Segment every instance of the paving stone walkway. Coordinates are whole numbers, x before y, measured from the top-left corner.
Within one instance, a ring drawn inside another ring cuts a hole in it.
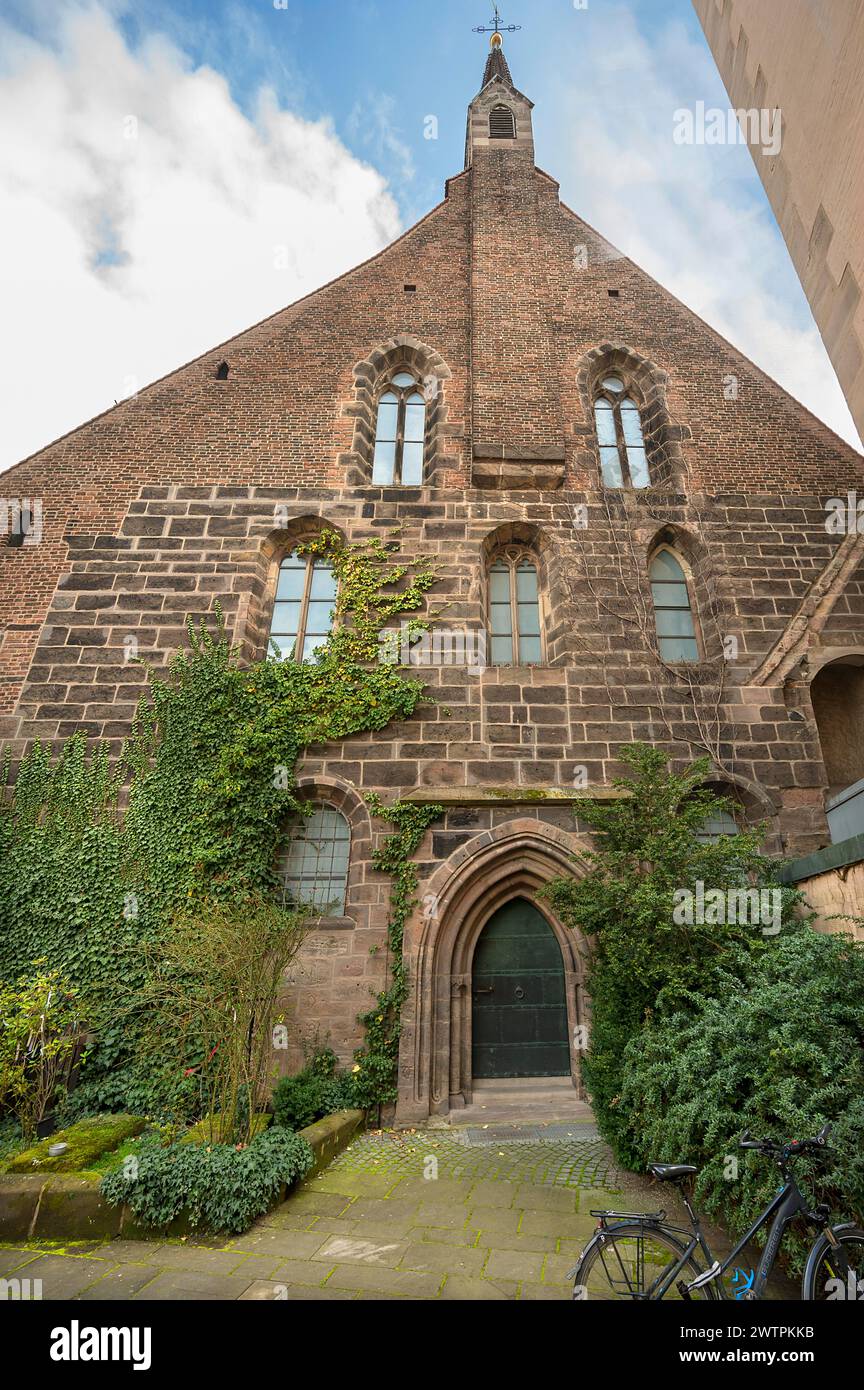
[[[610,1205],[646,1210],[659,1206],[657,1189],[615,1170],[611,1155],[590,1124],[372,1132],[360,1136],[321,1176],[304,1185],[242,1237],[165,1243],[125,1240],[57,1249],[43,1245],[12,1249],[0,1246],[0,1277],[41,1280],[43,1299],[116,1300],[354,1300],[358,1299],[563,1300],[573,1296],[566,1277],[596,1225],[589,1208]],[[674,1195],[664,1188],[662,1205],[673,1211]]]
[[[591,1125],[490,1129],[366,1133],[357,1139],[322,1175],[303,1186],[244,1236],[226,1240],[198,1239],[172,1243],[119,1240],[96,1246],[65,1247],[63,1253],[43,1245],[20,1249],[0,1248],[0,1276],[41,1281],[44,1299],[289,1299],[565,1299],[571,1295],[565,1276],[594,1227],[588,1207],[618,1199],[610,1155]]]

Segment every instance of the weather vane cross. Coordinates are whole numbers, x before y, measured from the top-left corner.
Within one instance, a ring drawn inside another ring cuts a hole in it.
[[[500,20],[500,12],[497,4],[495,4],[493,17],[490,23],[492,27],[478,26],[474,27],[473,32],[481,34],[490,33],[494,35],[499,35],[505,32],[512,33],[521,30],[522,25],[514,25],[502,26]]]

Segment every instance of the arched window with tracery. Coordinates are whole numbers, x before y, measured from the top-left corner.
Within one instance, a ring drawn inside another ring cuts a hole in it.
[[[603,482],[606,487],[615,488],[632,487],[638,489],[649,487],[651,483],[640,413],[637,405],[628,393],[623,379],[615,375],[609,375],[601,379],[595,395],[595,417]]]
[[[282,658],[292,658],[299,661],[309,660],[326,641],[332,627],[333,612],[337,595],[336,577],[330,564],[319,557],[303,555],[295,549],[281,561],[270,629],[270,653],[274,643]]]
[[[493,665],[525,665],[541,663],[544,658],[539,575],[536,556],[521,547],[509,547],[496,553],[491,561],[488,574],[489,608],[490,660]]]
[[[333,807],[322,803],[316,806],[311,814],[299,817],[291,832],[279,864],[279,872],[283,887],[283,902],[287,904],[308,904],[325,916],[342,917],[345,913],[351,840],[350,829],[346,818]]]
[[[392,378],[379,398],[377,414],[372,483],[376,485],[420,486],[423,481],[423,470],[426,429],[426,401],[419,382],[411,372],[399,371]]]
[[[670,664],[699,661],[700,657],[698,641],[687,576],[677,556],[668,547],[662,547],[652,556],[649,571],[659,653],[662,659]]]

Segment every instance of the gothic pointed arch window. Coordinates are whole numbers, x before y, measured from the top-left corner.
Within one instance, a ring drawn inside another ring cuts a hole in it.
[[[680,561],[672,550],[664,546],[656,551],[650,563],[649,571],[659,653],[663,660],[671,664],[696,662],[701,658],[687,577]]]
[[[628,393],[624,380],[613,374],[602,378],[595,393],[595,418],[604,486],[612,488],[632,487],[638,489],[649,487],[651,482],[640,413],[637,405]]]
[[[503,139],[516,140],[516,129],[515,116],[511,108],[503,104],[497,104],[491,111],[489,117],[489,131],[490,139],[495,140]]]
[[[422,486],[426,428],[426,401],[420,384],[412,372],[403,370],[394,374],[379,397],[378,404],[372,479],[374,485]]]
[[[492,665],[525,665],[541,663],[544,659],[540,588],[537,558],[531,551],[519,546],[508,546],[496,552],[491,559],[488,571],[490,659]]]
[[[351,843],[350,828],[344,815],[334,807],[319,802],[310,814],[299,817],[290,832],[286,847],[279,860],[279,874],[283,888],[282,897],[285,904],[307,904],[326,916],[343,917],[345,912]]]
[[[275,645],[281,657],[307,662],[326,641],[332,627],[333,611],[337,596],[336,577],[330,564],[316,556],[302,554],[295,548],[280,564],[270,629],[270,653]]]

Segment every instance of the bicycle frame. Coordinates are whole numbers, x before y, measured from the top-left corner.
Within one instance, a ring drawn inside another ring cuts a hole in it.
[[[689,1236],[689,1243],[677,1263],[656,1282],[647,1297],[653,1300],[663,1298],[693,1255],[700,1249],[709,1266],[699,1278],[686,1282],[686,1290],[694,1290],[717,1280],[721,1298],[729,1301],[729,1295],[721,1280],[754,1235],[771,1220],[772,1223],[752,1286],[746,1295],[749,1300],[757,1300],[761,1298],[778,1253],[781,1241],[787,1227],[798,1214],[810,1215],[807,1204],[794,1179],[789,1176],[771,1203],[761,1214],[724,1261],[716,1261],[702,1231],[700,1221],[686,1197],[684,1202],[693,1224],[691,1229],[674,1226],[657,1226],[663,1230]]]

